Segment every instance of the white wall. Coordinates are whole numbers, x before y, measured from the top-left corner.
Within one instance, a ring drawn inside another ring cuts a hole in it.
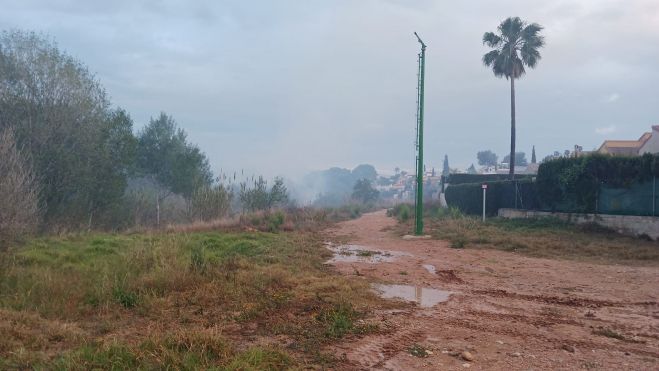
[[[650,138],[639,150],[639,154],[641,155],[645,153],[659,153],[659,132],[655,130],[653,130]]]

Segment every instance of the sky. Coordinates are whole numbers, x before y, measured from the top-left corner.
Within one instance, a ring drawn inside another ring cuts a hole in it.
[[[510,15],[543,25],[546,42],[539,65],[516,82],[517,148],[529,157],[534,144],[538,158],[579,145],[588,150],[596,148],[606,139],[636,139],[659,122],[659,0],[508,0],[490,1],[374,0],[182,1],[0,0],[0,29],[16,28],[41,32],[55,40],[61,49],[84,62],[104,85],[114,104],[130,112],[138,129],[162,111],[171,114],[208,156],[215,172],[239,170],[271,176],[298,177],[310,171],[337,166],[351,168],[361,163],[373,164],[382,173],[392,173],[394,168],[412,169],[414,165],[417,54],[420,48],[412,32],[417,31],[427,44],[425,132],[426,166],[440,168],[446,153],[452,167],[465,168],[475,162],[478,150],[492,149],[501,159],[510,149],[510,88],[507,80],[496,78],[480,61],[488,49],[482,45],[482,36]]]

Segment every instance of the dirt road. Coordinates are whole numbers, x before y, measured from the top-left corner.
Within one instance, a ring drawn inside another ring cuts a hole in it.
[[[588,264],[581,262],[524,257],[513,253],[491,250],[451,249],[447,242],[434,240],[403,240],[386,229],[397,222],[382,211],[364,215],[359,219],[342,223],[330,233],[335,237],[347,236],[351,244],[359,245],[358,249],[373,251],[393,251],[376,260],[366,252],[352,262],[347,258],[332,263],[340,272],[373,282],[407,285],[412,287],[395,286],[393,296],[409,295],[418,301],[399,311],[376,311],[376,320],[385,333],[368,336],[341,344],[336,352],[348,360],[349,368],[406,370],[415,369],[459,370],[466,369],[509,370],[608,369],[659,370],[659,268]],[[450,291],[449,300],[431,306],[434,292],[430,288]],[[425,349],[429,350],[425,357],[412,356],[411,351],[423,356]]]

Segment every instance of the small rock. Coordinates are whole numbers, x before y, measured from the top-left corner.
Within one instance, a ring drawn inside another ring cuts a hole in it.
[[[458,351],[450,351],[448,354],[451,356],[456,357],[460,355],[460,352]]]
[[[426,350],[426,354],[431,355],[433,354],[433,352],[429,350]]]
[[[632,355],[628,352],[623,353],[627,356]]]
[[[462,366],[464,368],[468,368],[472,365],[469,363],[463,363]]]
[[[503,345],[505,343],[503,341],[499,340],[497,340],[496,343],[500,345]]]
[[[461,357],[465,360],[471,362],[474,360],[474,356],[469,352],[467,351],[465,351],[461,353]]]
[[[561,348],[566,351],[572,353],[576,352],[575,351],[575,348],[572,346],[568,344],[563,344]]]
[[[512,357],[521,357],[521,353],[518,352],[515,352],[510,354]]]

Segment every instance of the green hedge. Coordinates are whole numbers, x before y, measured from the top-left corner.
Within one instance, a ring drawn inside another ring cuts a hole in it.
[[[473,183],[481,183],[497,181],[505,181],[510,179],[510,174],[450,174],[447,178],[446,183],[453,185]],[[523,174],[525,175],[515,175],[515,180],[530,180],[534,175]]]
[[[532,209],[537,207],[537,202],[535,184],[529,180],[520,180],[512,181],[509,180],[505,181],[493,181],[481,183],[470,183],[454,185],[453,184],[446,188],[445,195],[446,201],[449,206],[456,207],[464,213],[469,214],[478,215],[482,214],[482,184],[488,184],[486,200],[486,214],[490,216],[496,215],[500,208],[516,208]]]
[[[540,165],[537,176],[537,187],[539,206],[543,210],[570,212],[596,212],[598,196],[602,187],[611,188],[630,188],[635,184],[643,183],[651,180],[655,176],[659,176],[659,155],[648,154],[641,156],[614,156],[597,154],[575,158],[563,158],[547,161]]]

